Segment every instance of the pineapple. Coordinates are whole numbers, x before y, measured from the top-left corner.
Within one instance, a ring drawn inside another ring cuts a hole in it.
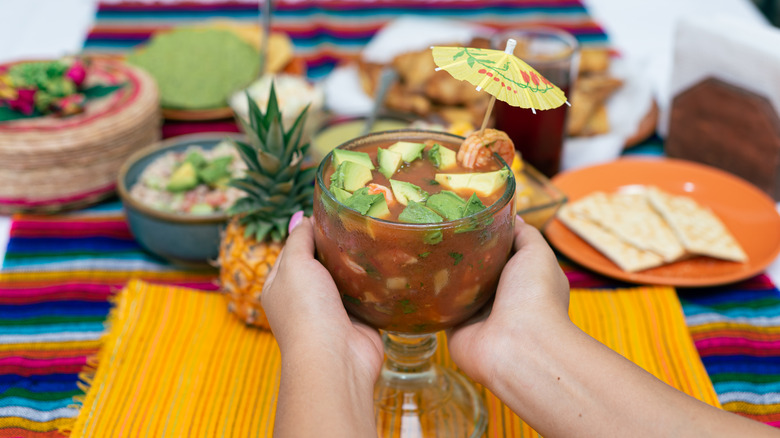
[[[247,166],[247,172],[244,177],[231,180],[230,185],[244,191],[246,196],[238,200],[227,212],[231,218],[222,237],[218,262],[220,269],[220,286],[226,297],[229,309],[247,324],[269,329],[265,314],[260,304],[260,297],[266,278],[282,247],[287,234],[290,217],[296,212],[302,210],[308,215],[312,213],[315,167],[301,167],[309,146],[308,142],[302,144],[302,136],[308,107],[302,110],[289,131],[285,131],[274,87],[272,83],[266,112],[262,112],[254,101],[247,96],[249,103],[249,122],[240,121],[250,143],[235,141],[234,145]]]

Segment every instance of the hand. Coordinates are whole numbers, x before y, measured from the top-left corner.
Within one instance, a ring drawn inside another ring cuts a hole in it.
[[[514,254],[503,269],[492,306],[448,333],[448,346],[454,362],[468,375],[483,384],[488,384],[497,371],[491,368],[500,362],[495,356],[505,351],[517,336],[527,337],[530,333],[548,330],[557,325],[571,324],[568,316],[569,288],[568,282],[553,252],[537,229],[519,220],[515,223]]]
[[[382,341],[377,330],[350,319],[344,308],[334,281],[324,266],[314,258],[315,248],[312,223],[309,219],[304,218],[292,231],[275,265],[269,274],[262,296],[262,304],[283,355],[289,350],[302,349],[309,358],[323,350],[336,351],[346,360],[354,361],[358,371],[363,371],[372,385],[379,373],[383,359]]]
[[[315,246],[311,221],[304,217],[292,231],[275,265],[269,274],[262,296],[262,304],[281,351],[282,361],[279,394],[273,435],[280,438],[331,437],[362,437],[376,434],[373,409],[373,388],[381,368],[383,353],[381,338],[376,330],[350,319],[343,306],[337,287],[326,268],[314,258]],[[299,220],[300,216],[293,216],[291,227]]]

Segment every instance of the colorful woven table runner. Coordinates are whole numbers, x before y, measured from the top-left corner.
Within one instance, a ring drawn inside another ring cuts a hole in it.
[[[323,78],[340,62],[358,56],[363,47],[385,24],[403,14],[456,19],[500,29],[525,24],[543,24],[564,29],[572,33],[584,47],[607,47],[607,36],[603,30],[590,16],[580,0],[364,0],[274,0],[273,31],[288,33],[293,42],[296,56],[302,59],[306,65],[308,76],[314,80]],[[259,1],[251,1],[175,2],[154,2],[128,1],[99,3],[94,25],[88,34],[83,49],[88,53],[123,53],[145,42],[154,32],[180,25],[216,19],[229,19],[241,22],[259,23]],[[232,120],[202,122],[166,121],[162,131],[163,138],[201,132],[239,132],[238,128]]]
[[[78,414],[78,410],[70,407],[72,396],[80,394],[78,373],[98,350],[104,330],[103,323],[111,307],[108,300],[132,278],[141,278],[151,282],[173,284],[199,289],[215,289],[213,273],[176,270],[142,251],[133,240],[123,219],[120,203],[113,201],[76,213],[45,217],[21,215],[14,218],[5,266],[0,273],[0,437],[60,437],[56,429]],[[725,409],[776,425],[780,410],[777,400],[780,372],[777,349],[780,344],[780,294],[764,275],[734,285],[681,292],[683,309],[696,347]],[[609,279],[586,273],[564,263],[571,285],[578,288],[630,287]],[[595,312],[588,317],[599,318]]]
[[[97,361],[98,367],[86,377],[90,386],[72,430],[72,437],[141,436],[223,436],[228,437],[271,436],[279,378],[280,356],[274,339],[269,333],[246,327],[227,312],[221,296],[189,289],[132,281],[117,299],[117,306],[109,318],[110,329]],[[587,332],[673,386],[717,407],[717,397],[690,339],[675,291],[670,288],[633,288],[617,290],[576,290],[572,292],[571,312],[572,320]],[[525,437],[538,435],[488,391],[482,389],[490,415],[486,437]],[[446,348],[446,339],[441,335],[435,360],[445,366],[453,367]]]
[[[59,437],[57,430],[65,420],[75,417],[78,411],[70,406],[74,395],[82,394],[78,376],[90,357],[98,351],[106,317],[110,309],[109,297],[121,290],[130,278],[142,278],[148,281],[214,290],[214,272],[184,271],[174,268],[142,251],[129,233],[119,202],[109,202],[80,212],[55,216],[18,216],[14,218],[3,270],[0,274],[0,437]]]
[[[687,326],[724,409],[780,428],[780,291],[767,276],[762,274],[738,283],[723,286],[693,289],[676,289],[685,315]],[[585,288],[626,287],[628,284],[581,270],[559,256],[572,287]]]
[[[314,79],[324,77],[340,61],[358,55],[363,47],[380,28],[393,19],[402,15],[415,15],[456,19],[477,23],[499,29],[525,24],[544,24],[561,28],[571,32],[584,46],[603,47],[607,45],[607,36],[601,27],[591,18],[582,2],[577,0],[312,0],[304,2],[297,0],[275,0],[274,5],[272,30],[286,33],[291,37],[297,55],[304,59],[310,77]],[[188,1],[155,3],[132,1],[99,3],[95,24],[87,38],[84,49],[90,52],[122,52],[144,42],[157,30],[218,17],[253,23],[259,23],[258,0],[250,1],[193,2]]]

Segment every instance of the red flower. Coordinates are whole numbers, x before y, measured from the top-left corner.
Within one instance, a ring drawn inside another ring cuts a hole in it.
[[[6,101],[9,107],[10,108],[15,111],[20,112],[26,115],[31,115],[35,109],[35,98],[36,89],[18,89],[16,99]]]
[[[68,78],[74,82],[76,86],[80,88],[84,82],[86,78],[87,74],[86,68],[84,64],[80,59],[76,59],[64,75]]]

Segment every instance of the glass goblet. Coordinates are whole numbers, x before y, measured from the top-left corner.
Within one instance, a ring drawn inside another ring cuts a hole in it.
[[[453,327],[469,318],[494,295],[500,274],[511,251],[515,213],[515,180],[510,175],[499,198],[485,209],[473,215],[457,220],[425,224],[402,223],[365,216],[339,202],[328,188],[329,175],[332,171],[332,153],[324,158],[317,171],[314,210],[315,238],[318,258],[333,276],[347,311],[353,316],[382,331],[386,359],[375,389],[375,411],[379,435],[470,437],[482,436],[487,420],[484,402],[472,383],[459,372],[433,363],[431,359],[437,348],[436,332]],[[369,134],[344,143],[338,148],[359,151],[389,146],[399,141],[422,143],[430,140],[457,148],[464,138],[444,133],[410,129]],[[494,155],[498,166],[508,166],[498,156]]]

